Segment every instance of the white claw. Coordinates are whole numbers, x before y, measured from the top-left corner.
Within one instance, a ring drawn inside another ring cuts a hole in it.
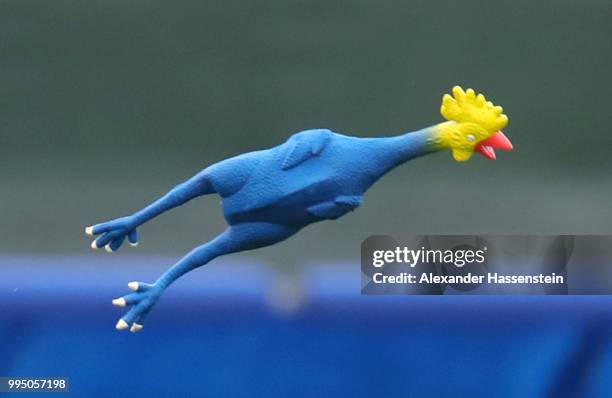
[[[85,228],[85,233],[90,236],[93,236],[93,227],[91,226],[89,226]]]
[[[124,307],[127,305],[126,300],[122,297],[112,300],[112,304],[116,306],[123,307]]]
[[[137,242],[134,243],[130,242],[129,241],[130,246],[134,247],[138,246],[139,243]]]
[[[116,329],[119,330],[123,330],[129,327],[128,323],[126,322],[122,319],[121,319],[117,322],[116,327]]]
[[[134,333],[138,332],[143,329],[143,325],[137,323],[133,323],[132,328],[131,326],[130,331]]]
[[[105,251],[109,253],[112,253],[113,251],[111,247],[110,248],[110,244],[107,244],[105,247]]]
[[[138,291],[139,285],[139,283],[135,281],[131,282],[129,282],[128,285],[129,289],[133,290],[134,291]]]
[[[91,247],[92,249],[97,250],[98,248],[98,246],[96,244],[96,240],[94,240],[93,242],[92,240]]]

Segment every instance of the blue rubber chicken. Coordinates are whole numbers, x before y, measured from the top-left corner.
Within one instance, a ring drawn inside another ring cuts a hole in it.
[[[495,149],[511,150],[513,146],[500,130],[506,125],[508,120],[501,107],[494,105],[472,89],[464,90],[457,86],[453,88],[453,95],[444,95],[440,111],[447,121],[421,130],[391,137],[375,138],[359,138],[335,133],[327,129],[306,130],[293,135],[285,142],[273,148],[243,154],[209,166],[193,177],[175,187],[162,197],[143,209],[129,216],[87,227],[87,235],[100,235],[91,243],[94,249],[103,247],[110,252],[118,250],[126,238],[131,245],[138,245],[138,227],[162,213],[202,195],[217,194],[222,198],[223,213],[228,225],[225,231],[212,240],[194,249],[167,271],[155,283],[131,282],[127,285],[134,292],[112,301],[114,305],[132,308],[117,322],[116,329],[137,332],[143,328],[143,321],[165,289],[180,276],[223,255],[268,246],[287,239],[309,224],[325,220],[334,220],[354,210],[362,204],[364,194],[376,181],[393,168],[414,158],[449,148],[457,161],[467,161],[475,151],[491,159],[495,159]]]

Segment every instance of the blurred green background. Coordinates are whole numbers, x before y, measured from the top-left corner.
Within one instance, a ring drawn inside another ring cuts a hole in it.
[[[449,153],[437,154],[403,165],[373,187],[359,211],[338,221],[313,225],[283,244],[256,252],[271,262],[285,265],[325,258],[358,257],[360,241],[373,233],[612,233],[612,116],[610,99],[612,60],[612,2],[604,0],[540,2],[526,1],[293,1],[117,1],[0,1],[0,204],[0,253],[85,252],[90,248],[83,227],[133,212],[205,166],[235,154],[276,145],[295,131],[322,126],[347,134],[380,136],[402,133],[439,122],[439,100],[455,83],[476,88],[504,107],[511,121],[505,130],[517,150],[501,154],[495,163],[479,156],[466,164],[454,163]],[[164,216],[141,229],[141,253],[182,253],[209,239],[225,227],[216,197],[205,197]]]

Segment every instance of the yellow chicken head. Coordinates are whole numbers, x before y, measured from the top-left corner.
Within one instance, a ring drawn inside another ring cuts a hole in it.
[[[483,94],[478,94],[471,88],[464,91],[459,85],[452,88],[452,96],[448,94],[443,95],[440,111],[443,117],[448,121],[437,126],[439,133],[436,138],[438,144],[451,149],[455,160],[460,161],[468,161],[475,151],[492,160],[497,159],[494,149],[509,150],[514,149],[511,143],[501,130],[508,124],[508,118],[503,112],[503,108],[487,100]]]

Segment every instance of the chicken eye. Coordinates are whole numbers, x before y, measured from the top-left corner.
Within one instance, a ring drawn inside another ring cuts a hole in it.
[[[467,140],[471,142],[474,142],[476,138],[474,135],[470,134],[469,133],[466,137]]]

